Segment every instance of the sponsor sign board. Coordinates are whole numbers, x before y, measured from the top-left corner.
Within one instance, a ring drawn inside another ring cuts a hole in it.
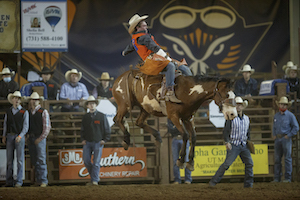
[[[147,177],[146,152],[146,147],[136,147],[134,148],[129,148],[127,151],[122,148],[103,148],[102,157],[100,161],[100,169],[99,178],[114,178],[143,177]],[[84,165],[83,156],[83,149],[66,149],[64,150],[59,150],[59,180],[84,179],[90,179],[89,173]]]

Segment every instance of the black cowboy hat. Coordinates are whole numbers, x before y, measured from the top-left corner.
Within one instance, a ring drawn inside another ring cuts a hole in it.
[[[43,67],[42,71],[39,72],[40,76],[42,74],[51,74],[51,76],[54,72],[55,71],[51,71],[48,67]]]

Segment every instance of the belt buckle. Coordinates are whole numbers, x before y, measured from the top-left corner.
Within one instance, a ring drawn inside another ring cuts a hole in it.
[[[283,136],[283,134],[277,134],[278,139],[279,138],[282,138]]]
[[[182,138],[182,136],[181,135],[177,135],[176,139],[181,140]]]

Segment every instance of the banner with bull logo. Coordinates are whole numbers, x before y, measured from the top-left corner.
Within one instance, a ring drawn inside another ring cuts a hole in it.
[[[194,74],[211,73],[225,74],[235,72],[245,64],[249,64],[258,72],[271,72],[271,61],[275,60],[280,66],[287,62],[289,50],[289,38],[288,1],[271,1],[251,0],[247,1],[221,0],[153,0],[137,1],[133,0],[123,1],[104,1],[87,0],[83,1],[75,1],[77,8],[74,20],[69,33],[69,51],[66,55],[95,74],[100,74],[104,71],[108,71],[114,77],[118,76],[131,65],[136,66],[140,57],[134,52],[124,57],[120,54],[130,42],[132,37],[128,34],[128,21],[134,14],[147,15],[148,31],[153,34],[157,42],[174,58],[178,60],[185,58]],[[109,11],[112,6],[114,12]]]
[[[137,147],[135,148],[130,148],[126,151],[122,148],[103,148],[102,157],[100,161],[100,171],[99,175],[100,179],[103,178],[118,178],[141,177],[147,177],[146,151],[146,148],[142,147]],[[84,165],[82,156],[83,150],[81,149],[70,149],[66,150],[59,150],[59,180],[82,179],[90,179],[89,173]]]

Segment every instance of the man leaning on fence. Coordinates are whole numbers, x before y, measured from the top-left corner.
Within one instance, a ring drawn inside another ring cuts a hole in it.
[[[29,117],[28,112],[21,105],[21,94],[18,90],[13,93],[9,93],[7,99],[13,105],[7,111],[4,118],[3,129],[3,136],[2,141],[6,146],[6,157],[7,161],[6,176],[6,187],[21,187],[23,183],[23,166],[24,162],[25,142],[25,136],[28,130],[29,124]],[[13,170],[14,150],[16,150],[17,162],[17,177],[14,182],[13,175]]]
[[[92,180],[86,184],[89,186],[98,185],[99,180],[100,164],[100,160],[102,155],[102,151],[105,143],[110,139],[111,130],[107,119],[105,115],[97,110],[96,107],[99,103],[100,100],[95,98],[91,95],[84,104],[84,108],[85,107],[89,109],[89,113],[85,114],[82,119],[81,132],[81,138],[83,146],[83,158],[85,166],[87,169]],[[91,161],[91,157],[93,153],[93,164]]]
[[[282,174],[282,168],[281,161],[283,154],[285,158],[285,179],[281,182],[286,182],[287,183],[291,182],[292,166],[292,137],[296,135],[299,130],[299,126],[295,116],[287,108],[292,104],[288,100],[286,96],[281,97],[279,103],[277,100],[276,103],[279,108],[279,112],[275,113],[273,124],[273,138],[275,141],[274,147],[275,151],[274,177],[274,179],[272,182],[280,182]]]
[[[28,99],[29,103],[29,128],[28,133],[29,137],[28,141],[28,145],[30,156],[30,160],[33,166],[34,166],[36,182],[36,186],[46,187],[48,184],[47,174],[46,151],[46,139],[50,131],[51,127],[50,119],[49,114],[47,110],[41,107],[40,103],[43,99],[37,92],[33,92]]]

